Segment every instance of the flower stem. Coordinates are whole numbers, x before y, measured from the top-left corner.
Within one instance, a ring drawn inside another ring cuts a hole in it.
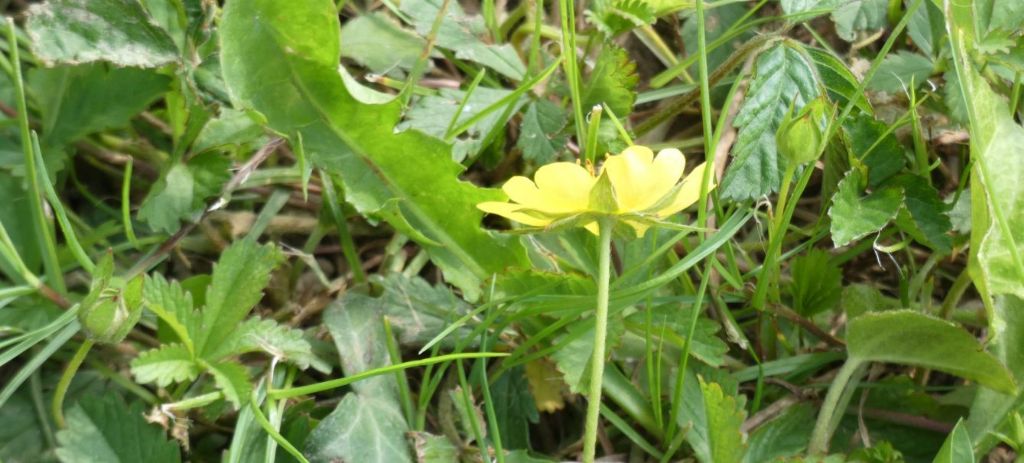
[[[833,380],[819,412],[815,426],[812,433],[808,448],[808,455],[823,455],[827,453],[830,440],[838,422],[838,418],[843,412],[851,396],[850,383],[862,373],[865,365],[862,361],[848,359],[841,368]]]
[[[65,397],[71,382],[76,373],[94,344],[92,340],[86,339],[81,345],[72,358],[58,382],[52,403],[52,413],[55,423],[58,428],[65,428],[65,422],[63,412],[63,405]]]
[[[591,363],[591,375],[589,387],[588,404],[585,426],[583,454],[583,463],[593,463],[595,458],[598,422],[600,410],[606,346],[609,294],[611,241],[615,221],[606,219],[600,222],[599,237],[599,256],[597,286],[597,303],[595,315],[594,347]]]

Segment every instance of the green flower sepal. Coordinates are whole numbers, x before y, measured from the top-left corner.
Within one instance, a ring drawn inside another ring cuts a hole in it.
[[[113,276],[113,261],[112,252],[108,251],[101,259],[96,268],[88,295],[82,301],[78,315],[88,337],[95,342],[112,344],[121,342],[140,319],[142,310],[144,277],[140,275],[130,280]]]

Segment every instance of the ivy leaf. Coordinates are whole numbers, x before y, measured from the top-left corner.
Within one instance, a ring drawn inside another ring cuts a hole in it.
[[[794,259],[791,265],[790,270],[793,280],[789,287],[793,300],[793,307],[796,312],[806,317],[811,317],[819,313],[831,310],[838,304],[842,293],[842,273],[839,267],[831,263],[829,253],[820,249],[812,248],[805,254]]]
[[[756,62],[756,70],[745,100],[736,117],[735,124],[739,129],[732,153],[733,158],[720,187],[720,192],[724,198],[735,201],[753,199],[772,193],[779,188],[785,161],[778,155],[775,135],[781,121],[792,104],[794,111],[798,111],[808,102],[819,96],[820,90],[813,66],[795,46],[779,43],[760,55]]]
[[[443,273],[446,281],[460,288],[469,300],[479,298],[481,281],[510,267],[526,266],[525,252],[517,240],[495,236],[479,227],[483,213],[474,207],[479,202],[505,199],[500,191],[479,188],[458,178],[463,168],[451,160],[451,151],[444,143],[416,131],[394,132],[402,110],[399,100],[377,105],[364,104],[351,97],[338,71],[340,48],[336,5],[330,0],[311,0],[295,4],[264,0],[239,0],[226,4],[220,30],[223,73],[236,109],[253,109],[265,115],[268,127],[294,138],[301,134],[304,149],[316,165],[342,177],[347,199],[360,214],[371,215],[392,209],[394,213],[385,216],[391,225],[415,238]],[[436,16],[419,10],[412,17],[432,22]],[[402,9],[415,5],[433,7],[428,2],[402,1]]]
[[[844,246],[869,234],[879,231],[894,218],[899,211],[903,201],[901,191],[896,189],[880,189],[865,197],[861,197],[861,190],[860,186],[862,175],[856,170],[851,170],[844,179],[840,181],[838,189],[832,200],[832,205],[828,212],[831,219],[831,231],[833,243],[837,247]]]
[[[359,292],[350,291],[324,311],[324,322],[330,332],[339,353],[343,371],[347,375],[357,374],[367,370],[386,366],[391,364],[387,348],[381,313],[377,309],[377,300]],[[383,397],[393,399],[397,405],[397,384],[393,375],[380,375],[353,384],[352,388],[362,396]]]
[[[735,397],[725,394],[720,385],[716,383],[706,383],[703,378],[698,377],[704,399],[708,439],[710,446],[710,460],[705,460],[705,463],[741,463],[746,450],[746,444],[741,428],[746,415],[741,404],[737,402]]]
[[[193,380],[197,377],[200,371],[198,365],[187,348],[181,344],[164,344],[158,348],[145,351],[131,362],[132,373],[140,384],[153,383],[160,387],[165,387],[170,384]]]
[[[931,59],[922,55],[902,50],[886,56],[875,75],[869,83],[867,88],[897,94],[902,94],[911,90],[911,83],[915,87],[922,85],[932,74],[934,67]]]
[[[152,70],[133,68],[119,68],[103,63],[95,63],[76,66],[60,66],[52,68],[33,68],[28,75],[29,88],[39,105],[42,122],[41,143],[45,146],[61,146],[98,131],[126,126],[133,117],[148,107],[168,90],[171,79]]]
[[[865,30],[878,29],[885,25],[888,4],[888,0],[850,0],[839,4],[832,12],[832,19],[836,26],[837,35],[848,42],[856,40],[856,32]]]
[[[626,317],[625,322],[626,328],[631,332],[640,336],[645,336],[647,326],[646,322],[649,314],[651,321],[651,334],[657,338],[664,334],[665,348],[674,347],[680,350],[676,357],[681,354],[692,313],[692,307],[681,307],[675,304],[664,304],[649,308],[650,314],[639,312],[634,313]],[[690,344],[690,356],[712,366],[722,366],[728,347],[717,334],[721,325],[705,317],[698,317],[693,339]]]
[[[582,95],[583,107],[586,110],[596,105],[607,104],[616,115],[622,117],[631,113],[636,99],[636,88],[639,78],[636,69],[636,65],[629,57],[628,53],[623,49],[613,45],[605,44],[600,53],[587,81]]]
[[[180,449],[175,443],[166,439],[162,429],[144,421],[144,406],[138,402],[127,405],[116,393],[80,399],[66,414],[67,427],[57,433],[58,447],[55,452],[62,463],[132,463],[145,461],[155,463],[176,463],[181,461]]]
[[[26,28],[36,56],[48,63],[80,64],[96,61],[106,61],[122,66],[145,67],[156,67],[178,61],[178,49],[166,31],[156,26],[137,0],[50,0],[30,7]]]
[[[224,251],[213,270],[211,282],[206,292],[206,304],[202,312],[202,330],[194,341],[200,357],[211,359],[210,354],[217,352],[220,346],[238,326],[237,326],[260,300],[270,277],[271,272],[281,258],[280,252],[272,244],[258,245],[251,237],[235,242]]]
[[[516,146],[522,151],[524,159],[540,164],[545,164],[553,161],[564,147],[567,137],[562,133],[562,129],[566,126],[567,118],[563,109],[557,105],[547,100],[538,100],[531,103],[523,117]]]
[[[478,37],[488,32],[483,20],[480,16],[468,17],[457,2],[449,2],[436,36],[436,46],[453,51],[456,58],[475,62],[488,67],[507,77],[520,81],[526,73],[525,66],[513,47],[509,44],[495,45],[487,44]],[[400,11],[410,19],[418,34],[423,37],[430,35],[434,22],[443,3],[443,0],[403,0],[400,5]]]
[[[400,409],[395,402],[385,397],[367,396],[356,393],[350,393],[344,396],[336,409],[321,421],[307,439],[304,452],[313,462],[331,462],[338,461],[368,463],[412,463],[412,458],[405,437],[408,427]]]
[[[227,400],[239,408],[244,404],[248,403],[250,396],[251,386],[248,374],[245,368],[241,365],[232,361],[226,361],[222,362],[204,362],[206,368],[213,376],[217,387],[224,395]]]
[[[1013,394],[1015,390],[1014,379],[1008,370],[991,354],[985,351],[977,340],[965,330],[949,322],[908,310],[867,313],[851,320],[847,330],[847,349],[852,360],[886,362],[931,368],[972,380],[997,391]]]
[[[593,344],[594,328],[592,323],[588,324],[579,324],[558,340],[559,349],[554,352],[551,357],[559,371],[563,373],[563,378],[572,393],[578,394],[586,391],[593,352]],[[606,350],[611,351],[622,336],[624,324],[620,322],[610,321],[608,328]]]

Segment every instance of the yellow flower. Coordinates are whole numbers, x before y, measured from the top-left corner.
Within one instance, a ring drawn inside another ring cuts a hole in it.
[[[617,155],[608,155],[598,176],[578,164],[566,162],[551,163],[538,169],[533,180],[520,176],[509,179],[502,188],[512,202],[484,202],[477,205],[479,209],[533,227],[549,227],[574,221],[594,233],[598,232],[597,219],[603,216],[613,216],[633,227],[638,236],[642,236],[650,225],[682,210],[699,200],[700,184],[708,164],[702,163],[680,182],[685,168],[685,159],[678,149],[661,150],[656,157],[648,147],[633,145]]]

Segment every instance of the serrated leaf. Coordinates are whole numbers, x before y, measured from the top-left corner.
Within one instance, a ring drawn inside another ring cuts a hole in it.
[[[848,42],[856,40],[856,32],[881,28],[885,25],[888,0],[850,0],[839,3],[832,13],[832,19],[836,26],[837,35]]]
[[[307,439],[304,452],[312,463],[325,463],[338,461],[368,463],[404,463],[413,461],[404,434],[408,429],[401,411],[397,404],[388,397],[366,396],[356,393],[349,393],[342,399],[337,408],[316,427]]]
[[[867,171],[868,178],[867,185],[872,187],[877,186],[890,177],[901,171],[905,163],[905,149],[892,133],[887,133],[889,125],[866,114],[862,114],[857,116],[849,118],[844,122],[843,129],[849,142],[851,152],[860,163]]]
[[[902,190],[904,198],[904,206],[897,218],[897,224],[916,240],[938,252],[949,252],[952,245],[952,240],[949,234],[952,230],[952,226],[945,203],[940,198],[938,192],[922,178],[911,174],[900,174],[885,182],[885,188],[898,188]]]
[[[386,73],[396,68],[403,69],[411,69],[427,45],[423,39],[404,29],[386,15],[378,12],[359,15],[344,24],[341,29],[341,42],[346,45],[342,48],[342,56],[353,60],[375,73]]]
[[[531,423],[536,423],[539,419],[539,414],[530,391],[529,384],[523,367],[517,367],[508,371],[490,385],[490,389],[496,421],[501,436],[503,447],[510,449],[529,449],[530,437],[529,427]]]
[[[221,362],[205,362],[206,369],[213,375],[216,387],[224,394],[225,399],[232,403],[236,408],[240,408],[244,404],[248,403],[250,396],[251,386],[247,370],[241,365],[232,361],[225,361]]]
[[[894,218],[899,211],[903,201],[901,191],[894,189],[882,189],[872,193],[865,197],[861,197],[860,188],[861,176],[858,171],[852,169],[840,183],[828,213],[831,220],[831,231],[833,243],[837,247],[844,246],[869,234],[879,231]]]
[[[164,30],[155,25],[137,0],[51,0],[30,7],[26,29],[31,39],[35,55],[46,62],[76,64],[97,61],[108,61],[120,66],[155,67],[178,61],[178,51],[173,41]]]
[[[708,439],[710,444],[710,459],[703,463],[740,463],[746,451],[746,442],[741,430],[746,414],[741,405],[737,403],[736,398],[725,394],[718,383],[706,383],[703,378],[699,378],[700,385],[704,398]]]
[[[434,243],[418,240],[441,270],[448,282],[460,288],[472,300],[480,295],[480,281],[509,267],[526,266],[525,253],[517,241],[493,236],[479,227],[482,213],[474,207],[478,202],[505,199],[501,192],[480,188],[457,179],[463,168],[451,160],[451,152],[442,142],[414,131],[393,133],[401,111],[400,101],[379,105],[360,104],[348,92],[337,70],[340,53],[336,7],[330,0],[307,0],[286,4],[269,0],[239,0],[226,5],[220,31],[222,46],[222,68],[236,108],[250,108],[263,113],[272,129],[290,135],[301,133],[305,151],[317,165],[342,176],[347,200],[362,214],[373,214],[394,200],[409,225],[390,219],[395,228],[415,230]],[[403,1],[402,8],[423,2]]]
[[[579,325],[573,329],[569,333],[558,340],[559,349],[552,354],[551,358],[562,375],[571,392],[578,394],[585,391],[589,382],[589,373],[593,350],[593,343],[594,331],[593,324]],[[606,350],[611,351],[617,343],[623,332],[623,324],[612,321],[608,327]]]
[[[154,383],[160,387],[165,387],[170,384],[194,380],[199,374],[199,366],[185,346],[180,344],[166,344],[157,348],[146,351],[141,354],[131,362],[131,371],[137,382],[145,384]]]
[[[587,20],[592,23],[607,36],[613,37],[637,27],[652,24],[656,19],[656,10],[645,0],[596,0],[591,4],[591,8],[586,11]]]
[[[839,267],[831,263],[829,253],[813,247],[805,254],[794,259],[790,267],[790,272],[793,279],[789,289],[793,299],[793,307],[796,312],[806,317],[812,317],[816,314],[831,310],[838,304],[842,293],[842,273]]]
[[[39,104],[42,121],[41,142],[44,146],[61,146],[98,131],[126,126],[133,117],[148,107],[168,90],[170,79],[152,70],[133,68],[119,68],[102,63],[74,66],[60,66],[52,68],[34,68],[28,74],[29,89]]]
[[[920,87],[932,74],[934,67],[931,59],[922,55],[902,50],[886,56],[876,73],[868,85],[870,89],[900,94],[909,93],[913,84],[914,88]]]
[[[793,111],[798,111],[808,102],[819,96],[820,90],[812,64],[808,62],[800,51],[792,46],[780,43],[761,53],[756,62],[756,71],[745,99],[735,119],[735,124],[739,129],[732,151],[732,160],[724,177],[719,191],[724,198],[735,201],[753,199],[772,193],[779,188],[785,161],[778,156],[775,135],[781,121],[792,104]]]
[[[523,117],[516,146],[523,152],[523,158],[538,164],[545,164],[553,161],[564,147],[567,137],[561,133],[567,122],[565,111],[557,105],[547,100],[536,100],[529,105]]]
[[[610,44],[605,44],[586,82],[581,98],[583,108],[588,109],[596,105],[607,104],[618,117],[623,117],[631,113],[636,99],[636,87],[639,80],[635,64],[624,49]]]
[[[436,46],[453,51],[456,58],[475,62],[488,67],[507,77],[520,81],[526,73],[526,68],[513,47],[508,44],[494,45],[485,43],[478,37],[486,34],[487,29],[481,16],[468,17],[457,2],[449,2],[448,6],[436,35]],[[418,34],[423,37],[428,37],[444,0],[406,0],[400,3],[400,10],[410,19]]]
[[[961,418],[955,426],[947,438],[939,452],[932,463],[975,463],[973,444]]]
[[[217,349],[206,354],[206,360],[216,360],[231,356],[236,356],[251,352],[262,351],[274,357],[293,363],[304,370],[317,361],[311,350],[310,344],[304,339],[302,331],[279,324],[273,320],[254,317],[246,320],[235,327],[219,345]]]
[[[1012,393],[1016,390],[1013,376],[994,356],[983,350],[981,344],[967,331],[949,322],[908,310],[866,313],[850,321],[847,331],[847,349],[851,358],[860,361],[886,362],[918,366],[939,370],[971,380],[998,391]]]
[[[175,463],[181,461],[180,450],[176,444],[165,437],[162,429],[146,422],[144,418],[144,406],[140,403],[126,404],[117,394],[105,394],[101,396],[80,399],[66,414],[67,427],[57,433],[58,447],[55,452],[62,463],[133,463],[145,461],[155,463]]]
[[[168,281],[159,273],[155,273],[146,277],[146,281],[143,287],[143,303],[147,309],[156,314],[158,318],[169,326],[182,344],[186,347],[189,352],[195,353],[193,337],[199,334],[200,315],[193,310],[193,301],[190,293],[185,291],[177,281]]]

